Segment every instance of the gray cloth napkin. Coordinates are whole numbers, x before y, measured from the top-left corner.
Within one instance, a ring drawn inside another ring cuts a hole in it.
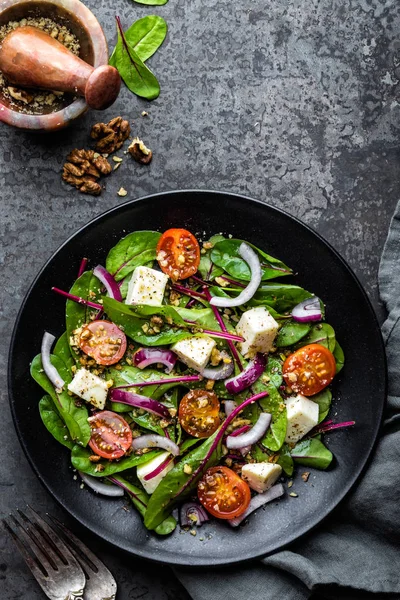
[[[246,566],[229,569],[211,569],[206,572],[189,569],[176,569],[175,573],[194,600],[306,600],[316,591],[329,598],[344,600],[400,598],[400,201],[391,223],[380,266],[379,277],[380,294],[388,310],[388,317],[382,328],[387,353],[389,373],[389,394],[382,434],[372,460],[361,481],[345,500],[317,530],[285,550]]]

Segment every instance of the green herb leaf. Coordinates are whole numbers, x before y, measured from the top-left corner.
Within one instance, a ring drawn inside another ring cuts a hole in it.
[[[74,331],[92,320],[92,316],[98,312],[97,310],[70,300],[66,300],[66,321],[67,337],[68,343]],[[78,296],[84,299],[97,303],[101,297],[100,291],[102,286],[99,280],[93,275],[92,271],[86,271],[75,282],[70,291],[71,294]],[[79,363],[79,357],[72,348],[71,353],[77,363]]]
[[[280,329],[274,344],[278,347],[285,347],[290,346],[297,343],[309,333],[311,326],[309,323],[299,323],[291,320],[287,320]]]
[[[74,468],[87,474],[97,477],[106,477],[132,468],[149,461],[157,456],[161,452],[157,451],[153,451],[140,455],[131,454],[130,456],[126,456],[117,461],[102,460],[98,463],[93,463],[88,459],[93,453],[92,451],[75,444],[72,450],[71,457],[71,461]],[[104,470],[100,472],[95,467],[100,464],[104,466]]]
[[[149,266],[148,263],[156,260],[156,246],[162,234],[154,231],[138,231],[130,234],[123,238],[110,250],[106,259],[106,268],[114,277],[117,282],[123,279],[133,271],[138,266]]]
[[[304,440],[296,445],[291,452],[291,455],[295,462],[310,467],[323,470],[329,466],[333,458],[332,454],[320,440],[316,438]]]
[[[63,422],[54,406],[53,401],[49,395],[45,395],[39,402],[39,410],[41,418],[46,428],[58,442],[70,449],[75,445],[71,438],[64,422]]]
[[[144,62],[153,55],[163,42],[167,33],[167,24],[163,18],[155,15],[149,15],[134,22],[125,32],[125,37],[127,41],[132,47],[142,61]],[[115,48],[109,60],[110,65],[115,66]],[[165,4],[167,0],[161,3]]]
[[[155,76],[142,61],[131,45],[126,39],[120,21],[119,17],[116,17],[118,29],[118,41],[113,53],[112,65],[117,69],[128,89],[138,96],[151,100],[157,98],[160,92],[160,87],[157,79]]]
[[[345,359],[344,353],[342,348],[338,342],[336,341],[335,347],[333,353],[334,356],[336,361],[336,374],[338,374],[342,369],[344,367]]]

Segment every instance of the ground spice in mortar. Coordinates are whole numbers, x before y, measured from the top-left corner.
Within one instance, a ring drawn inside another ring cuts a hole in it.
[[[27,114],[41,114],[44,112],[50,112],[61,109],[65,104],[65,96],[64,92],[33,89],[28,89],[16,87],[11,84],[6,79],[0,71],[0,94],[10,102],[11,107]],[[29,17],[18,21],[11,21],[0,27],[0,46],[7,34],[21,26],[28,25],[42,30],[61,43],[75,55],[79,55],[80,47],[79,40],[66,26],[56,22],[49,18],[39,17]]]

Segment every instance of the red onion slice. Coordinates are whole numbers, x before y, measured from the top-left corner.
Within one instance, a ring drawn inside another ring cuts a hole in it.
[[[255,251],[247,244],[243,242],[240,246],[238,252],[241,257],[249,266],[251,273],[251,278],[249,284],[242,290],[238,296],[234,298],[230,298],[214,296],[210,302],[211,305],[221,307],[233,307],[240,306],[247,303],[255,294],[261,282],[262,276],[262,272],[259,259]]]
[[[159,402],[150,398],[132,392],[128,392],[115,388],[111,390],[110,396],[112,401],[121,403],[146,410],[147,411],[163,418],[170,419],[171,416],[167,408]]]
[[[175,365],[177,360],[177,356],[172,350],[157,348],[140,348],[134,355],[134,364],[141,369],[156,363],[160,363],[166,366],[165,373],[170,374]]]
[[[147,434],[133,439],[131,447],[135,450],[146,448],[152,448],[156,447],[165,449],[175,456],[179,456],[180,452],[179,446],[170,439],[166,437],[155,434]]]
[[[122,302],[122,297],[120,289],[113,276],[101,265],[97,265],[93,271],[94,276],[98,278],[105,287],[109,296],[117,301]]]
[[[222,380],[227,378],[231,375],[234,370],[234,363],[233,361],[226,352],[221,352],[221,354],[223,361],[221,365],[214,367],[207,367],[201,371],[201,374],[204,378],[214,380]],[[230,362],[225,362],[224,358],[225,359],[230,359]]]
[[[167,468],[170,463],[174,460],[174,458],[170,456],[166,456],[168,457],[159,465],[152,471],[143,477],[144,481],[148,481],[152,479],[158,475]]]
[[[240,435],[230,435],[226,438],[225,443],[226,447],[231,450],[234,449],[242,449],[250,446],[250,447],[262,438],[270,425],[272,416],[268,413],[261,413],[255,425],[248,431]]]
[[[111,497],[120,497],[124,495],[124,490],[114,485],[109,485],[101,482],[96,478],[79,471],[79,474],[84,483],[91,489],[99,494]]]
[[[41,357],[43,369],[46,375],[56,389],[62,389],[65,383],[58,372],[56,368],[52,365],[50,357],[51,352],[51,348],[55,340],[55,336],[47,332],[45,332],[42,339],[41,350]]]
[[[294,320],[298,322],[303,322],[318,321],[322,319],[321,300],[316,296],[314,296],[305,300],[304,300],[293,308],[292,313],[291,313]]]
[[[258,352],[254,359],[248,363],[247,367],[240,373],[234,377],[225,381],[225,386],[229,393],[236,394],[251,386],[262,374],[266,366],[266,359],[264,355]]]
[[[232,527],[236,527],[250,514],[260,507],[280,497],[284,494],[284,489],[282,484],[277,484],[262,494],[258,494],[251,498],[248,508],[239,516],[233,519],[228,520],[228,522]]]
[[[209,517],[207,513],[203,507],[194,502],[187,502],[181,506],[179,513],[179,517],[180,523],[182,527],[186,527],[201,526],[204,522],[209,521]]]
[[[224,405],[225,413],[227,418],[236,407],[237,406],[235,401],[231,400],[225,400]]]

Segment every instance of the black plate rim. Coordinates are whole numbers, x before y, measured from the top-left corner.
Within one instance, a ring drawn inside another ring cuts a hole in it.
[[[379,433],[381,428],[388,390],[388,382],[387,361],[384,342],[377,316],[370,300],[359,279],[347,262],[327,240],[310,226],[286,211],[270,204],[244,195],[220,190],[194,189],[184,189],[163,191],[130,200],[111,208],[95,217],[71,234],[51,255],[35,277],[24,297],[17,315],[10,342],[8,357],[8,392],[10,408],[16,433],[25,455],[33,471],[43,486],[56,502],[83,527],[111,545],[131,555],[137,556],[158,564],[165,564],[184,567],[199,568],[209,566],[227,567],[236,564],[240,564],[265,557],[283,549],[310,533],[328,518],[331,513],[346,497],[361,477],[371,459],[377,444]],[[371,325],[377,330],[384,367],[383,380],[384,400],[381,404],[379,417],[376,422],[369,450],[365,457],[344,487],[341,494],[336,495],[321,517],[317,517],[312,523],[305,526],[300,532],[288,538],[286,542],[277,548],[266,553],[249,553],[230,560],[213,558],[212,562],[195,557],[195,561],[176,559],[168,553],[168,560],[164,560],[145,550],[135,552],[125,545],[119,544],[102,533],[100,528],[94,528],[79,518],[73,508],[67,507],[60,498],[54,494],[32,460],[18,426],[12,387],[11,360],[14,344],[20,320],[30,295],[38,280],[57,254],[73,239],[95,223],[106,219],[110,214],[124,209],[129,205],[149,201],[154,198],[190,193],[218,195],[220,194],[260,205],[281,214],[309,232],[327,247],[350,275],[361,293],[372,317]]]

